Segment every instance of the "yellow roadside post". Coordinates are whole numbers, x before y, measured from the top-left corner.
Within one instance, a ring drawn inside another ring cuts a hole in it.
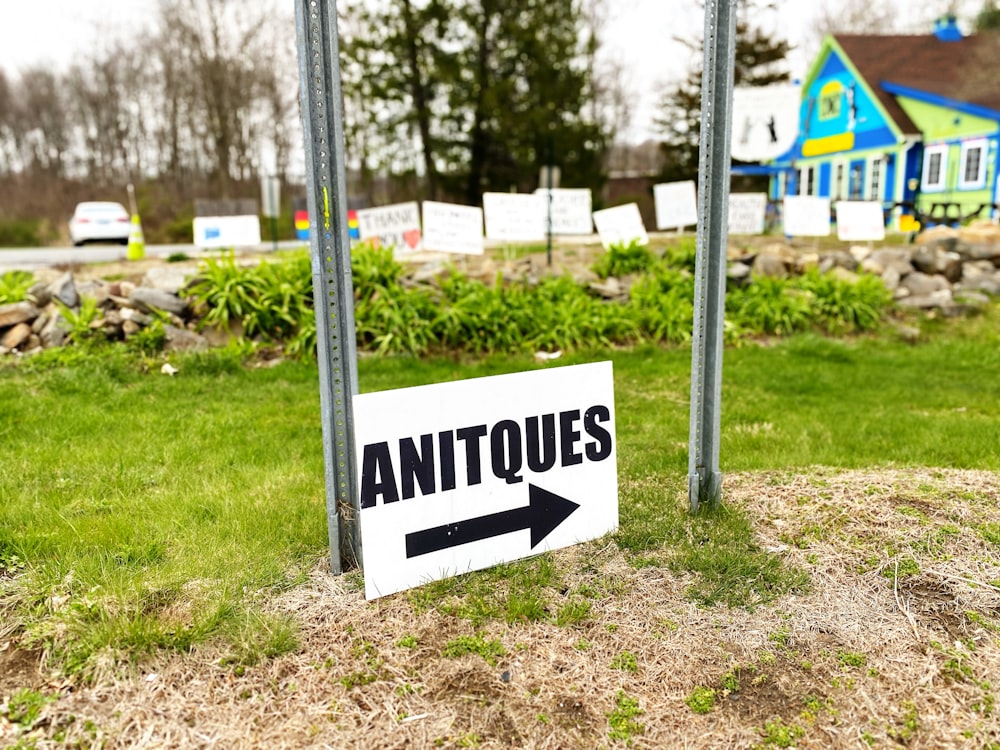
[[[131,227],[128,242],[126,256],[128,260],[141,260],[145,255],[145,246],[144,237],[136,204],[133,185],[131,183],[127,185],[131,215]]]

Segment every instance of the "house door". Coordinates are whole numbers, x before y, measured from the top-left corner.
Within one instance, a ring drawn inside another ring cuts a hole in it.
[[[865,171],[865,160],[852,160],[849,166],[848,193],[849,200],[864,200]]]

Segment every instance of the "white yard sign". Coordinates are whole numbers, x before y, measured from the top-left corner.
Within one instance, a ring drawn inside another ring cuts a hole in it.
[[[767,195],[763,193],[734,193],[729,196],[728,234],[758,235],[764,233],[767,201]]]
[[[786,196],[783,203],[783,217],[784,233],[789,236],[828,236],[830,232],[830,199],[813,196]]]
[[[255,246],[261,244],[260,225],[259,217],[255,215],[245,215],[241,216],[203,217],[195,217],[193,224],[193,244],[200,248],[210,249]]]
[[[422,205],[423,219],[423,246],[425,250],[451,253],[480,255],[484,254],[483,213],[482,208],[429,201],[424,201]]]
[[[589,235],[593,233],[592,207],[592,195],[589,189],[581,188],[579,189],[552,189],[551,194],[551,211],[552,231],[553,235]],[[535,191],[545,201],[546,223],[548,220],[548,191],[542,187]]]
[[[602,244],[606,250],[616,244],[629,244],[634,242],[640,245],[648,245],[648,237],[637,204],[632,203],[593,212],[593,220],[601,239]]]
[[[611,362],[601,362],[357,395],[353,401],[360,490],[361,526],[366,597],[371,599],[433,581],[599,537],[618,528],[615,416]]]
[[[885,220],[881,204],[876,202],[858,201],[838,201],[835,205],[838,239],[845,241],[880,241],[885,239]]]
[[[801,86],[794,84],[778,84],[764,87],[736,87],[733,92],[732,109],[732,130],[731,157],[740,161],[757,162],[774,159],[789,150],[794,144],[799,132],[799,111],[801,100]]]
[[[528,242],[541,241],[546,238],[546,206],[544,200],[538,194],[496,193],[483,193],[483,206],[487,239],[508,242]]]
[[[421,231],[419,207],[416,201],[386,206],[357,210],[359,236],[362,241],[376,241],[379,247],[393,247],[396,255],[410,254],[421,249]]]
[[[682,181],[678,182],[653,185],[657,229],[680,229],[686,226],[696,225],[698,220],[695,181]]]

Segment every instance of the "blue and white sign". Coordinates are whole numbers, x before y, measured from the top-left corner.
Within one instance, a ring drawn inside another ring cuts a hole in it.
[[[593,539],[615,530],[619,522],[614,395],[611,362],[601,362],[357,395],[353,398],[366,598],[372,599],[440,579]]]
[[[199,248],[208,249],[243,247],[249,247],[261,244],[260,226],[259,217],[255,215],[244,215],[242,216],[203,217],[196,217],[193,221],[193,244]]]

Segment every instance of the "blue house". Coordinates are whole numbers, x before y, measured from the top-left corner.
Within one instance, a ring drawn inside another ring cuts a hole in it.
[[[1000,137],[1000,37],[989,33],[963,37],[951,15],[938,21],[932,35],[831,35],[826,38],[804,81],[797,145],[776,161],[770,189],[772,200],[789,195],[814,195],[837,200],[861,200],[882,202],[889,226],[910,232],[917,224],[956,223],[973,218],[994,216],[998,201],[998,141]]]

